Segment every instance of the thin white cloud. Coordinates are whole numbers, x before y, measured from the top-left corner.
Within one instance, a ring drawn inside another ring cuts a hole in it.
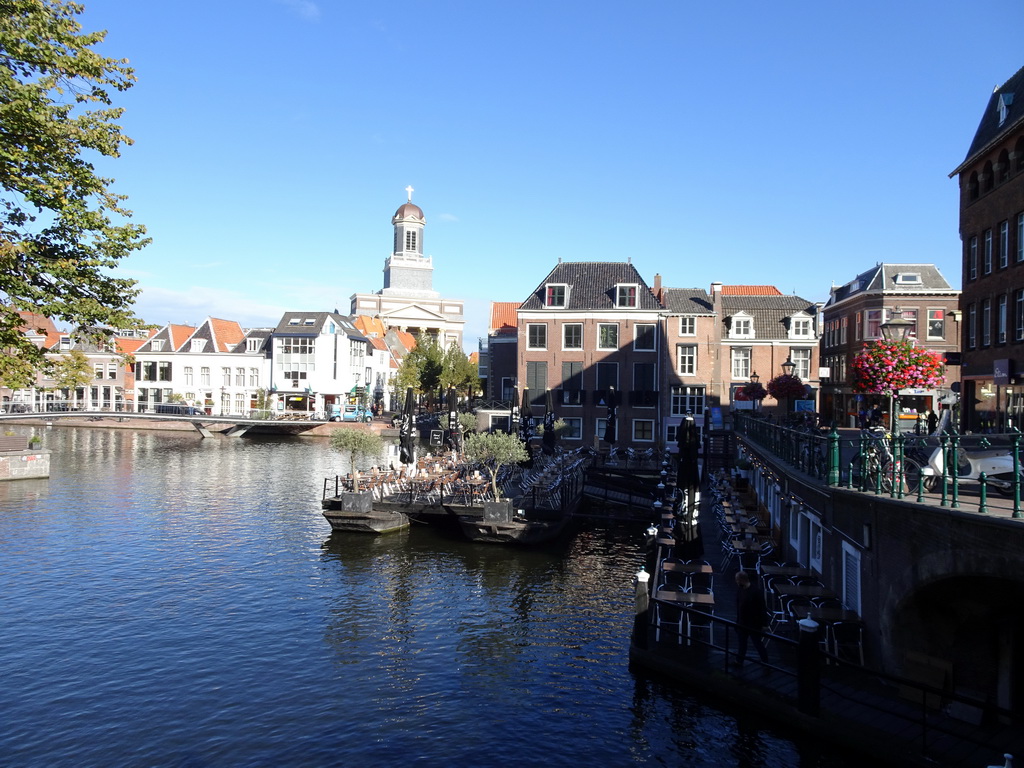
[[[320,9],[317,4],[308,0],[278,0],[279,3],[293,10],[302,18],[309,20],[317,20],[320,16]]]
[[[440,220],[448,222],[457,222],[459,221],[458,217],[453,214],[445,213],[441,213],[436,217]]]
[[[209,316],[236,321],[246,327],[275,327],[285,309],[279,306],[254,302],[251,298],[235,291],[195,286],[181,291],[148,285],[140,285],[142,291],[135,303],[135,314],[148,323],[159,325],[170,323],[193,324],[201,322]]]

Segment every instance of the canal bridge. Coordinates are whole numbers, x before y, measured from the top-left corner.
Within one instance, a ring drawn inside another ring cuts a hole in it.
[[[864,644],[869,663],[888,673],[916,680],[969,698],[979,704],[961,713],[965,719],[983,720],[988,705],[1015,711],[1024,710],[1024,541],[1024,527],[1019,498],[980,494],[978,486],[961,486],[958,498],[943,490],[927,491],[898,483],[887,491],[877,487],[859,491],[849,479],[849,463],[835,459],[815,468],[814,450],[794,453],[786,447],[793,444],[778,425],[744,425],[740,419],[735,437],[761,513],[771,519],[779,560],[797,560],[815,570],[865,622]],[[856,431],[840,439],[855,443]],[[849,455],[850,446],[835,453]]]
[[[232,437],[240,437],[250,432],[258,432],[262,434],[300,434],[324,425],[329,422],[304,418],[259,419],[240,416],[207,416],[111,411],[60,411],[4,413],[0,415],[0,424],[7,423],[41,422],[50,423],[61,420],[85,421],[146,422],[174,422],[191,425],[203,438],[210,437],[215,433]]]

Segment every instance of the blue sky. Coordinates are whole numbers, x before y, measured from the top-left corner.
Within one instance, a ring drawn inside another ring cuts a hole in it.
[[[963,159],[992,89],[1024,65],[1016,33],[1024,24],[1024,5],[1017,0],[837,3],[529,0],[513,4],[484,1],[183,0],[173,3],[86,0],[85,29],[108,29],[104,54],[130,59],[140,82],[116,101],[127,110],[121,124],[136,143],[114,162],[99,164],[153,238],[153,245],[123,261],[121,272],[140,281],[139,315],[153,324],[198,322],[210,314],[254,326],[273,325],[286,310],[348,310],[352,293],[379,290],[392,242],[390,219],[410,184],[427,218],[424,251],[435,259],[434,289],[466,302],[468,350],[487,329],[489,301],[523,301],[558,261],[632,261],[649,283],[658,272],[666,285],[770,284],[813,301],[877,262],[935,262],[955,288],[960,286],[957,182],[947,176]]]

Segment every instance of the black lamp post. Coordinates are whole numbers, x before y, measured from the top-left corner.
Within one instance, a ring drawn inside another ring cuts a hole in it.
[[[750,381],[751,385],[755,385],[759,383],[760,377],[756,372],[752,372],[750,376]],[[754,403],[753,410],[756,411],[758,410],[759,398],[754,398]]]
[[[880,329],[885,339],[889,341],[903,341],[907,339],[908,335],[915,325],[914,321],[905,318],[902,311],[899,307],[894,307],[887,321],[881,324]],[[891,429],[894,434],[899,432],[899,425],[896,410],[898,403],[898,394],[894,389],[890,394],[890,411]]]
[[[781,366],[784,375],[792,376],[796,365],[791,359],[791,356],[787,356],[786,360]],[[789,410],[788,406],[791,399],[792,398],[787,396],[787,414]]]

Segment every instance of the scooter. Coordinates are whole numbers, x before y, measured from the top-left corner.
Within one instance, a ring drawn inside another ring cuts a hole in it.
[[[981,450],[965,449],[962,445],[957,447],[956,456],[957,464],[956,473],[957,483],[979,483],[981,474],[985,473],[987,485],[1006,495],[1011,495],[1014,490],[1014,465],[1013,456],[1004,449]],[[933,490],[944,476],[945,454],[953,450],[948,446],[944,449],[941,444],[934,448],[928,458],[927,465],[921,468],[921,474],[924,479],[924,487],[928,490]],[[1024,487],[1024,466],[1020,468],[1022,487]],[[948,476],[952,480],[952,472]]]

